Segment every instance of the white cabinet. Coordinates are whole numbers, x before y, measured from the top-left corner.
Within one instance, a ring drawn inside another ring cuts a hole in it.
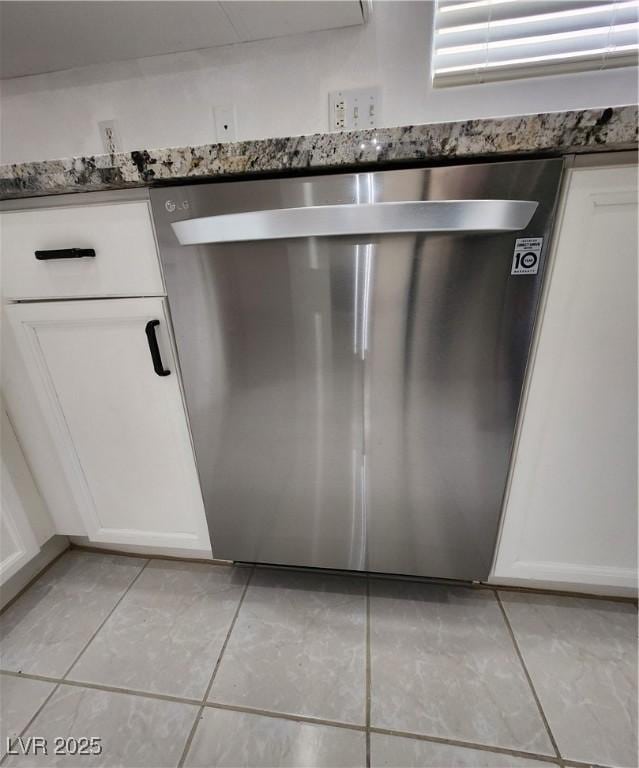
[[[515,454],[492,581],[500,583],[532,583],[607,592],[636,591],[637,577],[637,167],[619,165],[604,167],[577,167],[570,171],[559,221],[552,266]]]
[[[32,531],[16,490],[6,472],[3,463],[2,470],[1,502],[2,506],[0,517],[0,586],[4,583],[39,552],[40,548]]]
[[[80,536],[104,545],[145,546],[165,550],[210,551],[209,538],[167,317],[162,276],[146,191],[95,194],[79,200],[78,196],[63,196],[23,209],[10,205],[0,218],[3,312],[3,357],[2,386],[8,409],[54,520],[56,533]],[[150,320],[160,321],[155,328],[161,359],[171,374],[161,377],[155,372],[145,329]],[[64,250],[51,259],[36,258],[35,251]],[[91,249],[96,255],[76,258],[67,249]]]
[[[42,503],[29,475],[28,469],[3,406],[0,409],[1,422],[0,427],[1,442],[0,511],[0,585],[2,585],[40,551],[40,545],[37,533],[29,517],[30,508],[37,513]],[[34,522],[39,523],[41,539],[45,540],[53,531],[47,529],[47,518]]]
[[[210,544],[187,422],[169,333],[165,299],[159,297],[13,304],[6,308],[42,411],[89,538],[96,542],[207,550]],[[151,320],[159,321],[155,329],[162,364],[171,374],[161,377],[154,369],[146,327]]]

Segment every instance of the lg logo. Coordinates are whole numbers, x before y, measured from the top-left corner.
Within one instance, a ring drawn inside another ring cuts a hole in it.
[[[184,200],[179,203],[173,202],[175,201],[168,199],[165,203],[165,208],[167,212],[172,213],[178,210],[189,210],[189,204],[188,200]]]

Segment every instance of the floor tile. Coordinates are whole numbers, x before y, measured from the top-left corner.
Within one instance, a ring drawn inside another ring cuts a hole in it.
[[[62,684],[39,714],[25,736],[45,737],[48,745],[48,755],[10,756],[6,766],[47,765],[106,766],[128,766],[158,768],[177,765],[198,710],[197,706],[121,693],[115,693]],[[54,755],[53,749],[55,737],[97,737],[101,739],[102,753],[98,755]]]
[[[520,647],[526,665],[562,755],[568,759],[619,766],[637,767],[637,610],[629,603],[557,596],[503,592],[500,596]]]
[[[346,729],[230,711],[206,708],[197,729],[185,763],[186,767],[227,768],[302,768],[314,766],[325,768],[362,768],[365,764],[365,733]]]
[[[532,759],[517,757],[506,754],[408,738],[371,733],[371,768],[435,768],[547,768],[555,764]]]
[[[69,679],[198,699],[203,697],[242,594],[250,570],[199,563],[155,560],[150,563],[69,674]]]
[[[371,580],[371,725],[379,727],[555,756],[554,752],[498,604],[492,591],[395,581]]]
[[[7,738],[14,738],[25,728],[38,709],[54,688],[56,684],[7,675],[0,675],[0,758],[5,754],[7,745]]]
[[[213,701],[360,724],[365,722],[365,583],[363,579],[318,573],[256,569],[221,663],[209,697]]]
[[[99,626],[143,567],[145,559],[107,555],[77,551],[70,551],[64,555],[0,617],[0,666],[7,670],[58,677],[63,675]]]

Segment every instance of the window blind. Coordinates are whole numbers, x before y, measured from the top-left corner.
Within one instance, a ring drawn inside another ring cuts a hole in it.
[[[639,46],[639,0],[436,0],[433,57],[433,81],[435,86],[457,85],[631,65],[637,65]]]

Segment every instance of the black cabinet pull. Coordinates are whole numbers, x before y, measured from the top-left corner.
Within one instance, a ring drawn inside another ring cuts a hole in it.
[[[151,320],[146,325],[145,331],[146,333],[154,369],[158,376],[167,376],[170,374],[170,370],[164,369],[161,358],[155,331],[155,327],[160,324],[160,320]]]
[[[67,248],[69,249],[35,250],[35,258],[38,260],[42,260],[65,259],[74,258],[95,257],[96,255],[95,250],[91,248]]]

